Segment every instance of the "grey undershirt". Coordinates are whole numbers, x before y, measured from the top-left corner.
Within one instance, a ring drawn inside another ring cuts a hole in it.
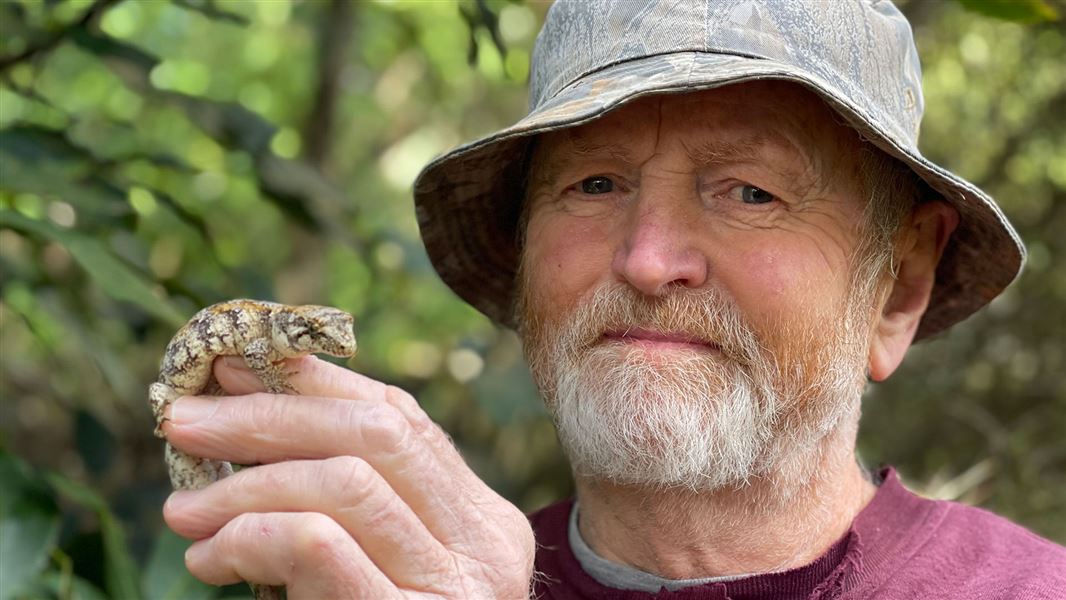
[[[602,585],[618,589],[657,593],[662,588],[672,591],[686,587],[710,583],[731,581],[750,576],[746,574],[740,575],[691,579],[668,579],[625,565],[608,560],[595,553],[586,543],[580,533],[578,526],[578,503],[575,499],[569,516],[568,537],[571,550],[582,567],[590,576]]]

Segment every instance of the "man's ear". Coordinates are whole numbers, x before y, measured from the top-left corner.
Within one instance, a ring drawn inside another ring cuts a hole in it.
[[[937,266],[949,238],[959,223],[959,215],[953,207],[942,201],[932,201],[917,205],[906,223],[896,250],[895,263],[899,267],[875,328],[869,354],[869,374],[874,381],[882,381],[895,371],[911,343],[928,304],[935,280]]]

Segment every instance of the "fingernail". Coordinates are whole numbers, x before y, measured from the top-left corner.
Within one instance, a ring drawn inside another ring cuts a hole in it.
[[[188,503],[192,501],[196,494],[196,491],[192,490],[185,490],[181,491],[176,491],[170,494],[164,505],[164,511],[182,510]]]
[[[225,375],[227,390],[234,391],[233,386],[251,391],[264,389],[259,377],[248,366],[241,357],[231,356],[226,356],[221,359],[225,368],[231,371]]]
[[[229,368],[237,370],[250,371],[250,370],[243,358],[236,356],[223,356],[221,359],[224,365]]]
[[[216,411],[219,403],[215,400],[206,399],[192,396],[187,396],[178,399],[172,404],[171,411],[171,419],[174,424],[182,425],[195,423],[208,418]]]

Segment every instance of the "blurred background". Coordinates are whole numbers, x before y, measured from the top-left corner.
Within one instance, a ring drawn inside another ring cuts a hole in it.
[[[482,0],[447,2],[349,2],[345,0],[1,0],[0,9],[0,598],[200,598],[248,596],[247,587],[212,588],[190,579],[181,563],[186,543],[165,530],[159,510],[170,489],[145,396],[168,338],[196,309],[226,298],[247,297],[339,306],[356,315],[360,350],[349,367],[409,390],[453,437],[478,474],[526,511],[570,493],[568,470],[523,364],[517,339],[459,301],[436,277],[419,242],[409,188],[424,163],[447,148],[508,124],[525,113],[529,53],[547,4]],[[867,464],[896,464],[908,485],[924,494],[984,506],[1060,543],[1066,542],[1066,95],[1066,4],[1061,0],[899,2],[914,26],[923,63],[927,108],[920,144],[927,156],[975,182],[996,197],[1029,246],[1030,260],[1021,280],[977,316],[911,351],[901,371],[868,393],[859,447]]]

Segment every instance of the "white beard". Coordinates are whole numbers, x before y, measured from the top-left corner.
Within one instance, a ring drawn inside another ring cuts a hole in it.
[[[526,341],[531,367],[554,419],[560,440],[578,476],[615,483],[657,488],[681,487],[700,492],[741,486],[758,476],[786,477],[793,484],[801,484],[815,475],[823,440],[857,418],[863,379],[853,357],[843,356],[851,346],[828,346],[838,356],[820,356],[818,373],[811,374],[799,364],[779,365],[760,348],[753,335],[726,302],[697,318],[716,320],[713,339],[734,351],[720,354],[691,349],[649,351],[637,346],[615,342],[586,343],[588,331],[596,322],[634,319],[634,326],[660,325],[662,330],[694,329],[663,315],[677,314],[677,306],[612,310],[611,305],[625,304],[624,295],[607,290],[576,311],[565,327],[548,327]]]
[[[772,431],[767,425],[767,407],[757,397],[772,398],[741,375],[708,373],[705,357],[682,351],[670,365],[654,364],[641,349],[628,349],[613,344],[594,348],[581,363],[560,365],[552,406],[560,440],[579,474],[613,482],[658,487],[684,486],[696,490],[714,489],[750,478]]]

